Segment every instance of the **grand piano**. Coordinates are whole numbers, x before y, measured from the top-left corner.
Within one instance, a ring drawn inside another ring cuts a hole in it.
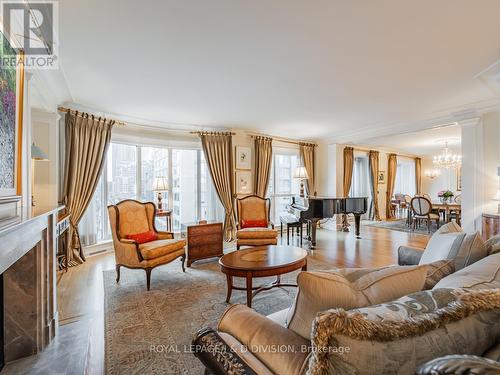
[[[365,213],[368,209],[368,197],[331,198],[325,197],[292,197],[292,203],[287,207],[290,214],[294,215],[299,223],[310,223],[310,241],[313,248],[316,244],[316,227],[319,220],[332,217],[337,214],[353,214],[355,219],[355,233],[357,238],[360,238],[360,221],[361,215]],[[343,231],[349,231],[347,223],[343,223]]]

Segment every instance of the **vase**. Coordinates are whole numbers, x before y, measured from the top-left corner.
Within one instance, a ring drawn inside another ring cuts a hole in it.
[[[447,197],[440,197],[441,203],[446,204],[448,203],[448,199],[450,198]]]

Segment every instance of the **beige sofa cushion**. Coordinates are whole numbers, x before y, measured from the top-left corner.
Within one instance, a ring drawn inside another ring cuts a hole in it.
[[[463,288],[472,289],[495,288],[500,288],[500,253],[496,253],[480,260],[471,265],[456,272],[442,279],[435,285],[434,289],[441,288]]]
[[[417,367],[431,359],[450,354],[464,354],[481,355],[493,345],[500,334],[500,290],[494,289],[465,292],[460,290],[442,289],[436,289],[429,291],[423,291],[385,304],[347,311],[339,308],[320,313],[314,322],[312,337],[312,356],[310,360],[308,374],[314,375],[325,374],[361,375],[366,374],[414,374]]]
[[[332,308],[339,307],[349,309],[360,307],[391,300],[407,294],[422,290],[426,276],[427,266],[390,266],[378,268],[349,268],[324,271],[300,272],[297,279],[299,289],[294,304],[290,309],[287,318],[287,327],[303,337],[309,339],[313,320],[319,312]]]

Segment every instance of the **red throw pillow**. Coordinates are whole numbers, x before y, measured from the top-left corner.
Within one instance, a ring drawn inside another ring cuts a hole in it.
[[[267,227],[267,221],[265,220],[242,220],[241,223],[242,230],[244,228]]]
[[[153,231],[150,231],[146,232],[129,235],[126,235],[126,238],[129,239],[133,240],[140,244],[157,240],[158,239],[158,235]]]

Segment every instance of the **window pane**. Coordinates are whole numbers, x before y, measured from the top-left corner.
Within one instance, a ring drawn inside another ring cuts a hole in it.
[[[201,177],[200,186],[200,211],[199,220],[218,221],[224,221],[224,209],[219,199],[212,181],[204,155],[200,150],[200,179]]]
[[[197,196],[197,150],[184,150],[174,149],[172,152],[172,184],[171,184],[173,211],[173,230],[176,231],[180,230],[180,223],[193,222],[197,220],[197,207],[198,203]]]
[[[274,155],[273,168],[270,191],[272,191],[272,219],[274,222],[278,222],[280,216],[286,211],[286,207],[291,201],[291,196],[300,194],[300,180],[293,178],[294,171],[299,164],[299,156],[291,154],[277,154]]]
[[[136,146],[112,143],[110,146],[107,157],[107,174],[108,196],[108,204],[114,204],[125,199],[136,199],[137,189],[137,150]]]
[[[148,147],[141,147],[141,188],[140,201],[146,201],[157,202],[156,194],[153,190],[154,181],[156,177],[168,177],[168,149],[164,148]],[[162,194],[164,199],[162,201],[167,207],[168,203],[168,193],[166,192]]]

